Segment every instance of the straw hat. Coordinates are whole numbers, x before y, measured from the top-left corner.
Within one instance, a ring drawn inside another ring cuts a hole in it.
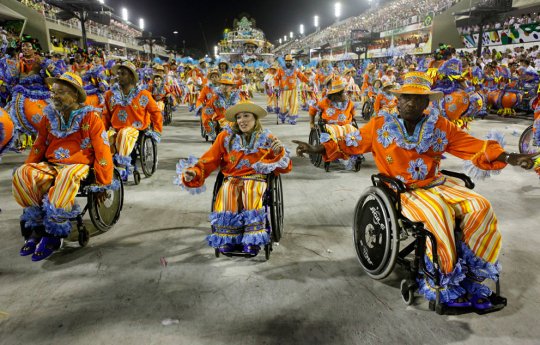
[[[155,70],[162,71],[166,70],[163,68],[165,67],[161,65],[156,63],[157,64],[154,64],[152,68]]]
[[[404,79],[403,85],[397,89],[391,90],[391,92],[397,95],[405,94],[428,95],[431,101],[439,99],[443,97],[443,93],[439,91],[431,91],[432,80],[426,73],[417,71],[415,72],[410,72],[405,74]]]
[[[245,112],[251,113],[255,115],[257,119],[261,119],[267,116],[267,111],[263,108],[250,101],[242,101],[231,107],[226,110],[225,115],[226,120],[232,122],[236,122],[236,116],[238,113]]]
[[[124,61],[120,64],[115,64],[112,68],[112,72],[117,75],[119,68],[125,68],[131,72],[134,77],[136,83],[138,82],[139,78],[136,68],[134,64],[128,61]]]
[[[234,67],[235,70],[242,70],[244,69],[242,65],[238,64],[237,63]]]
[[[87,96],[83,86],[82,80],[80,76],[74,73],[70,72],[66,72],[57,78],[55,77],[51,77],[46,79],[46,83],[49,85],[58,82],[66,83],[75,88],[78,94],[77,103],[84,103]]]
[[[284,59],[286,61],[292,61],[294,60],[292,55],[291,54],[287,54]]]
[[[232,74],[228,73],[223,73],[220,78],[219,83],[229,85],[236,85],[236,83]]]
[[[217,69],[211,69],[207,74],[207,78],[210,78],[211,76],[212,75],[217,74],[219,77],[220,73]]]
[[[330,88],[327,93],[328,94],[334,94],[342,91],[346,88],[346,84],[341,78],[337,78],[333,80]]]

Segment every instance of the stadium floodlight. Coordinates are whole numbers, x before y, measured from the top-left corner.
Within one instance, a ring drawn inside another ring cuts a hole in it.
[[[214,47],[214,54],[217,58],[218,54],[218,47],[216,44]]]
[[[104,0],[97,0],[100,2],[98,3],[104,4]]]
[[[145,23],[143,18],[139,18],[139,26],[141,30],[144,30],[145,26]]]
[[[128,20],[128,12],[127,8],[122,8],[121,13],[122,11],[122,19],[127,22]]]
[[[300,24],[299,28],[299,32],[302,36],[304,33],[304,25],[302,24]]]
[[[174,32],[173,30],[173,34],[176,35],[179,33],[179,32],[175,30]]]
[[[284,36],[284,40],[286,43],[287,39],[287,35]]]
[[[295,36],[294,35],[292,31],[291,31],[289,35],[291,39]]]
[[[281,46],[282,42],[282,39],[280,37],[279,39],[279,43]]]
[[[316,15],[314,17],[314,25],[315,27],[319,27],[319,17],[320,16]]]
[[[338,18],[342,15],[341,14],[342,7],[340,2],[336,2],[334,5],[334,9],[335,17]]]

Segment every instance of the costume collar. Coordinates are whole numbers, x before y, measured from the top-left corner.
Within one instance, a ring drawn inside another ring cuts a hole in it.
[[[64,119],[63,115],[58,111],[51,105],[47,105],[44,110],[44,114],[50,122],[50,133],[59,138],[64,138],[76,132],[80,129],[82,120],[88,112],[94,111],[94,108],[91,106],[86,106],[72,111],[69,118],[67,122]]]

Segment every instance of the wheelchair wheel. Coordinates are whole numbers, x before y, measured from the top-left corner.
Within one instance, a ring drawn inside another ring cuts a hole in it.
[[[399,249],[399,242],[397,216],[391,199],[381,187],[367,187],[356,206],[354,218],[353,233],[354,243],[358,259],[363,269],[371,278],[379,280],[388,276],[392,271],[395,265],[397,256]]]
[[[218,258],[220,257],[220,252],[218,248],[215,248],[215,257]]]
[[[410,305],[413,303],[414,299],[414,290],[415,292],[414,283],[410,284],[409,280],[403,279],[401,282],[400,286],[400,290],[402,298],[402,299],[406,305]]]
[[[362,107],[362,117],[367,121],[369,121],[373,114],[374,109],[373,108],[373,101],[371,100],[369,100],[365,102]]]
[[[115,169],[113,173],[113,180],[117,180],[120,184],[120,188],[117,190],[106,190],[107,197],[104,202],[100,203],[97,198],[97,193],[88,192],[88,207],[91,220],[95,228],[101,232],[107,232],[112,226],[116,224],[120,217],[120,213],[122,209],[123,205],[124,191],[122,181],[119,172]]]
[[[269,179],[269,182],[267,187],[270,194],[270,203],[269,207],[270,211],[270,219],[272,232],[271,233],[272,238],[273,242],[279,242],[283,234],[284,205],[283,200],[283,193],[281,175],[276,176],[272,175]]]
[[[142,137],[140,140],[140,155],[141,167],[143,172],[146,177],[152,176],[155,171],[157,167],[157,145],[156,141],[152,138],[146,135],[142,135]]]
[[[81,247],[85,247],[88,243],[90,238],[90,234],[89,232],[83,224],[82,224],[78,226],[78,240],[79,244]]]
[[[141,177],[139,171],[135,170],[134,172],[133,170],[134,182],[137,185],[141,184],[140,183]]]
[[[532,153],[539,152],[540,150],[540,143],[534,143],[533,129],[533,125],[528,126],[521,135],[519,141],[519,152],[522,153]]]
[[[313,129],[311,129],[309,136],[309,144],[312,145],[320,145],[320,130],[317,128]],[[309,154],[310,160],[313,165],[317,167],[321,166],[322,160],[322,155],[320,154]]]
[[[265,259],[268,260],[270,259],[271,252],[272,250],[272,246],[269,244],[268,244],[264,246],[265,255]]]
[[[164,110],[164,118],[163,123],[164,125],[168,125],[172,123],[172,106],[170,102],[166,102]]]

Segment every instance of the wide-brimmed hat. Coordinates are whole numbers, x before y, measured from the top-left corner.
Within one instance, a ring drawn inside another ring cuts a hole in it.
[[[236,115],[242,112],[246,112],[254,114],[258,120],[264,118],[268,114],[266,110],[258,105],[252,102],[248,101],[242,101],[231,107],[226,110],[225,115],[226,120],[232,122],[236,122]]]
[[[157,64],[154,64],[152,68],[155,70],[164,71],[165,71],[164,65],[163,67],[162,65],[155,63]]]
[[[284,60],[287,61],[293,61],[294,59],[292,55],[290,54],[286,54]]]
[[[57,82],[66,83],[73,87],[77,90],[78,96],[77,103],[84,103],[87,96],[83,86],[82,80],[80,76],[72,72],[66,72],[59,77],[54,77],[46,78],[46,82],[49,86]]]
[[[244,45],[250,44],[256,46],[258,49],[259,45],[255,40],[248,40],[244,42]]]
[[[328,89],[327,94],[334,94],[343,91],[346,87],[347,86],[345,81],[344,80],[340,78],[335,78],[337,79],[332,80],[331,86],[329,90]]]
[[[240,64],[236,64],[234,67],[235,70],[242,70],[245,68]]]
[[[228,73],[223,73],[220,78],[219,83],[227,85],[236,85],[236,83],[232,74]]]
[[[230,66],[229,62],[222,60],[220,61],[219,61],[217,65],[218,65],[219,68],[219,65],[224,64],[227,66],[228,69]]]
[[[413,72],[409,72],[405,74],[404,79],[403,85],[399,88],[389,91],[397,95],[406,94],[427,95],[431,101],[439,99],[443,97],[443,93],[439,91],[431,91],[432,79],[424,72],[415,71]]]
[[[209,78],[212,76],[210,75],[217,74],[219,77],[220,73],[217,69],[213,69],[209,70],[207,74],[207,78]]]
[[[129,61],[124,61],[120,64],[115,64],[112,68],[112,72],[117,75],[119,68],[125,68],[131,72],[134,77],[136,83],[138,82],[139,78],[135,65]]]

